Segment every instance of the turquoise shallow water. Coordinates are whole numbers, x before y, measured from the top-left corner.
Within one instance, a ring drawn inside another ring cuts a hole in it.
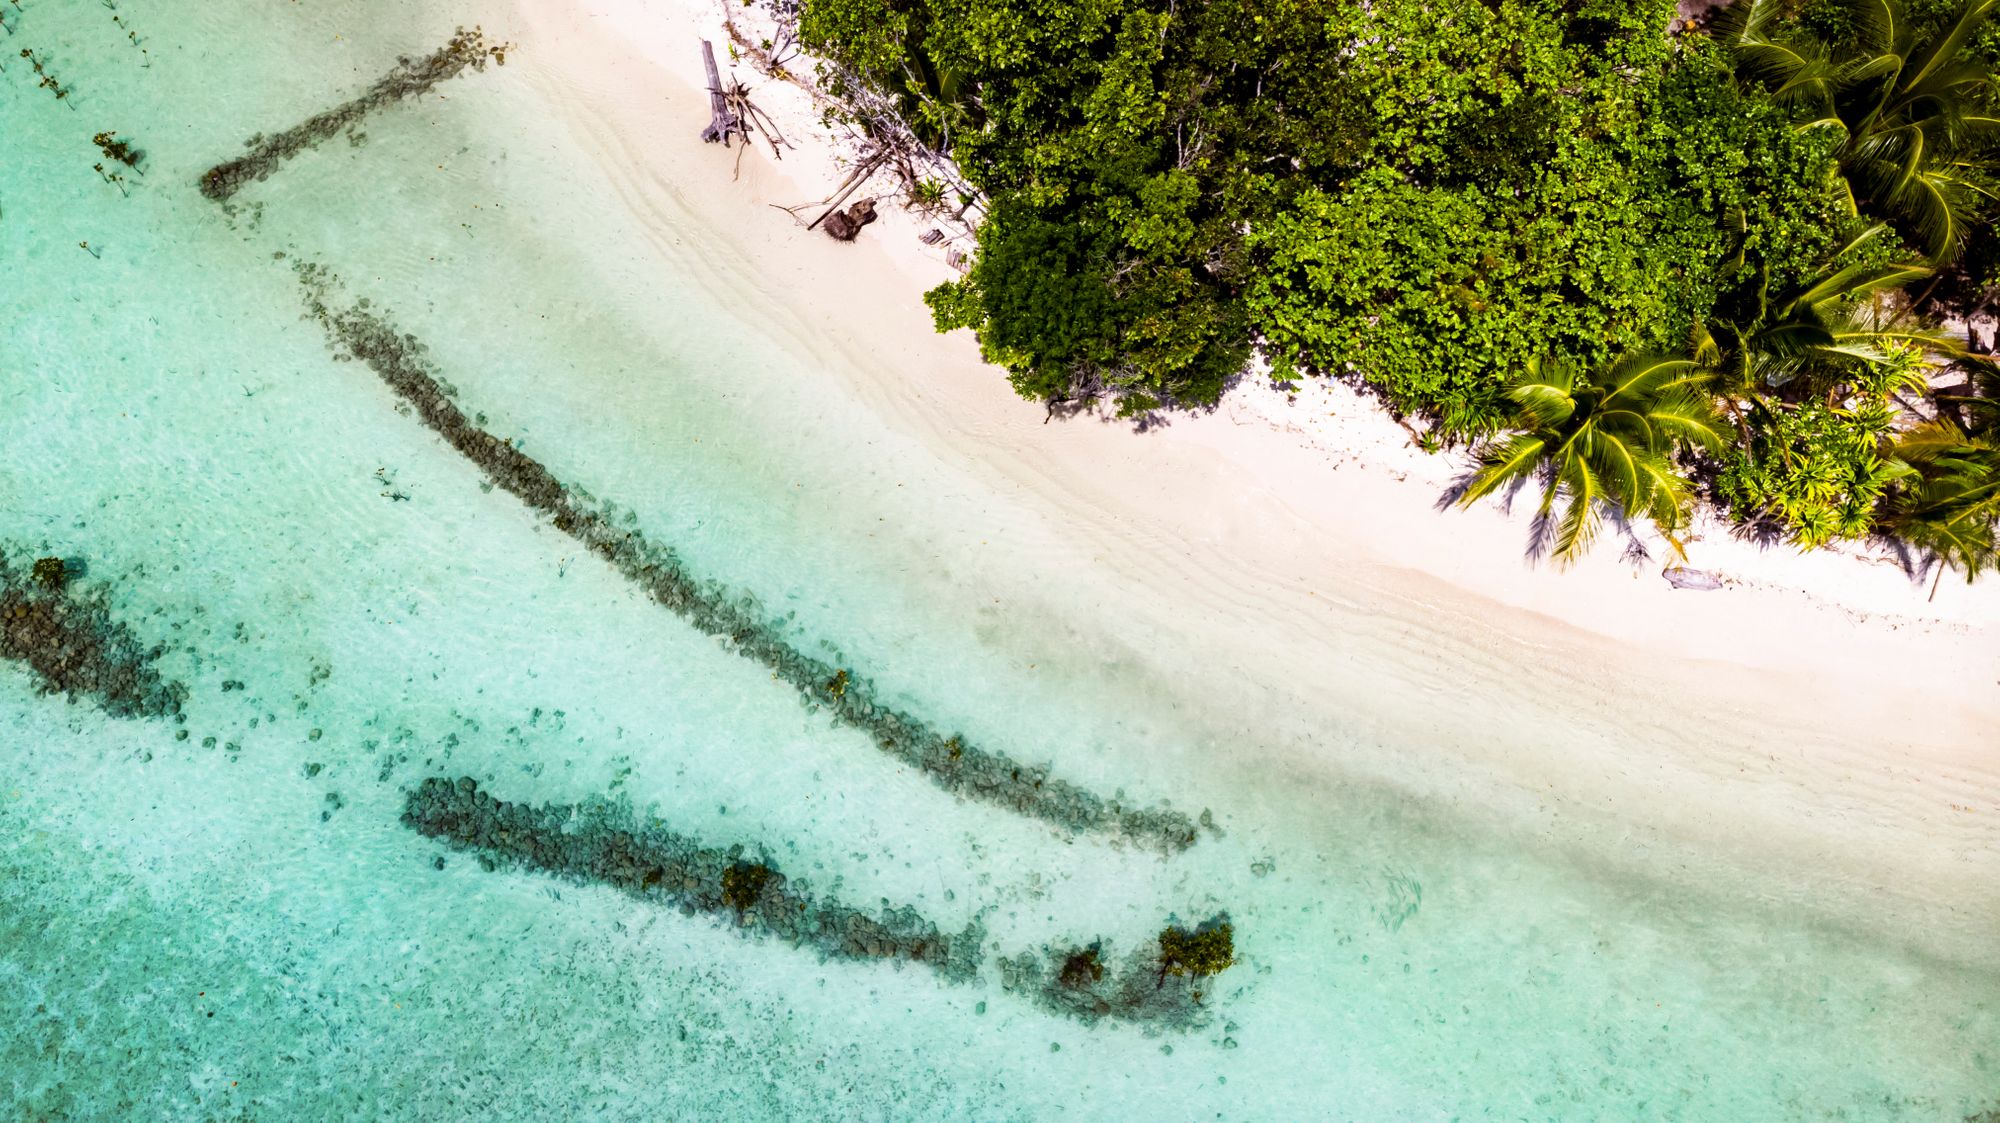
[[[85,560],[94,587],[191,690],[184,722],[123,720],[37,693],[26,669],[0,666],[0,1095],[22,1118],[577,1117],[779,1119],[1962,1119],[2000,1099],[2000,986],[1986,961],[1910,950],[1798,906],[1795,886],[1730,884],[1703,867],[1656,868],[1610,841],[1581,862],[1499,815],[1420,802],[1372,784],[1248,766],[1291,738],[1291,714],[1221,714],[1144,672],[1131,636],[1079,609],[1101,577],[1029,510],[842,398],[802,340],[745,323],[713,283],[724,249],[691,227],[667,245],[643,237],[526,79],[532,58],[453,80],[442,98],[387,110],[218,207],[194,192],[195,177],[254,133],[295,124],[494,11],[434,4],[205,2],[199,8],[47,1],[8,9],[0,126],[0,543]],[[482,865],[400,825],[405,796],[424,776],[466,774],[506,800],[622,798],[711,845],[747,844],[851,904],[911,904],[948,930],[980,919],[993,954],[1101,938],[1129,950],[1173,917],[1232,916],[1241,962],[1216,984],[1207,1023],[1189,1032],[1061,1018],[1002,988],[992,962],[965,985],[917,968],[830,960],[607,889]],[[798,648],[868,670],[884,700],[1102,793],[1214,815],[1224,832],[1171,859],[950,796],[657,605],[442,443],[360,362],[336,362],[292,275],[297,259],[319,261],[427,348],[465,408],[708,575],[759,598]],[[99,130],[116,129],[149,154],[126,195],[91,170]],[[1370,716],[1369,731],[1421,753],[1422,728]],[[35,86],[22,46],[72,91],[63,101]],[[1014,603],[1041,574],[1046,601]]]

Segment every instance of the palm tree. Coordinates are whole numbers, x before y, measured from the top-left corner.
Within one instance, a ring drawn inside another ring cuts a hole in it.
[[[1690,357],[1715,374],[1714,389],[1724,397],[1740,429],[1744,424],[1735,400],[1747,401],[1753,412],[1765,407],[1765,395],[1804,377],[1808,392],[1831,392],[1858,368],[1888,362],[1898,346],[1913,345],[1928,351],[1956,352],[1938,333],[1925,329],[1897,329],[1895,318],[1884,318],[1873,297],[1930,275],[1931,268],[1914,262],[1836,264],[1888,230],[1886,224],[1875,224],[1857,232],[1832,252],[1821,272],[1773,299],[1768,292],[1768,273],[1754,295],[1754,304],[1744,322],[1722,320],[1694,325]]]
[[[1489,441],[1477,451],[1480,462],[1457,501],[1466,506],[1503,487],[1518,488],[1539,476],[1543,489],[1536,519],[1536,549],[1548,547],[1559,562],[1570,563],[1587,550],[1606,511],[1651,518],[1669,533],[1680,525],[1690,502],[1689,486],[1670,460],[1676,449],[1690,446],[1714,451],[1724,443],[1719,421],[1704,389],[1710,374],[1689,359],[1654,356],[1628,356],[1603,365],[1581,378],[1569,362],[1547,358],[1530,361],[1528,372],[1508,385],[1507,396],[1519,406],[1518,432]],[[1557,499],[1566,501],[1560,519],[1554,519]]]
[[[1894,445],[1894,457],[1904,473],[1904,481],[1888,505],[1882,524],[1892,535],[1937,555],[1941,567],[1957,566],[1971,582],[1984,568],[2000,569],[2000,369],[1984,363],[1974,370],[1972,394],[1951,399],[1962,408],[1957,418],[1940,417],[1904,433]]]
[[[1956,60],[1962,48],[2000,0],[1963,0],[1956,14],[1935,28],[1911,25],[1899,0],[1847,0],[1847,13],[1855,33],[1852,43],[1830,44],[1802,30],[1775,28],[1784,0],[1740,0],[1717,21],[1717,34],[1736,51],[1740,73],[1764,84],[1776,97],[1806,106],[1812,114],[1801,127],[1837,130],[1836,155],[1851,207],[1894,219],[1937,261],[1949,260],[1960,250],[1975,211],[1996,196],[1987,139],[2000,132],[2000,121],[1986,108],[1994,79],[1982,66]]]

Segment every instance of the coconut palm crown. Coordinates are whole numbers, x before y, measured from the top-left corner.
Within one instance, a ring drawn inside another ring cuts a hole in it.
[[[1969,394],[1953,397],[1957,412],[1921,424],[1896,439],[1893,453],[1906,478],[1885,515],[1885,525],[1897,538],[1934,552],[1943,563],[1959,568],[1969,582],[1985,569],[2000,569],[2000,370],[1988,359],[1964,361],[1972,375]]]
[[[1506,395],[1519,407],[1518,431],[1487,442],[1477,452],[1480,463],[1457,501],[1466,506],[1502,488],[1516,489],[1539,477],[1542,485],[1535,542],[1563,564],[1573,561],[1589,548],[1607,512],[1650,518],[1669,532],[1680,526],[1691,501],[1688,483],[1671,462],[1674,452],[1687,446],[1715,451],[1724,444],[1720,422],[1703,388],[1710,375],[1690,359],[1631,354],[1581,375],[1568,363],[1547,358],[1530,361],[1528,372],[1510,383]]]
[[[1996,197],[1990,142],[2000,130],[2000,119],[1992,111],[1993,77],[1982,67],[1958,58],[1967,41],[2000,4],[2000,0],[1965,0],[1953,16],[1936,26],[1913,25],[1899,0],[1848,0],[1848,22],[1855,32],[1852,42],[1828,43],[1801,29],[1778,27],[1783,0],[1741,0],[1717,20],[1717,35],[1735,51],[1740,73],[1810,112],[1802,127],[1835,129],[1840,137],[1835,152],[1852,207],[1892,219],[1937,261],[1956,256],[1978,209]]]
[[[1923,328],[1897,328],[1874,297],[1927,277],[1934,271],[1921,263],[1860,261],[1843,266],[1837,263],[1888,232],[1887,224],[1874,224],[1856,232],[1830,254],[1822,271],[1774,297],[1761,285],[1742,322],[1719,319],[1695,325],[1690,347],[1692,358],[1716,374],[1714,389],[1727,397],[1756,400],[1763,394],[1802,378],[1812,390],[1822,391],[1858,366],[1886,363],[1896,345],[1912,345],[1927,351],[1955,354],[1957,349],[1937,332]]]

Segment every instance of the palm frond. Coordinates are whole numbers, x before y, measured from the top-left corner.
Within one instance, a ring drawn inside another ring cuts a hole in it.
[[[1457,501],[1460,506],[1467,506],[1509,484],[1527,479],[1540,467],[1547,454],[1550,442],[1544,434],[1528,432],[1515,434],[1488,444],[1480,452],[1481,465]]]
[[[1927,48],[1914,56],[1905,83],[1905,89],[1913,89],[1925,82],[1939,69],[1953,61],[1960,49],[1987,16],[1991,14],[2000,0],[1966,0],[1942,34],[1933,39]]]
[[[1569,390],[1537,382],[1516,383],[1507,390],[1507,394],[1520,408],[1524,417],[1540,428],[1552,429],[1561,425],[1574,414],[1576,403]]]
[[[1681,525],[1685,512],[1691,501],[1687,480],[1679,474],[1665,457],[1649,453],[1639,457],[1637,463],[1640,479],[1641,494],[1626,501],[1627,513],[1641,513],[1650,518],[1664,530],[1671,531]]]
[[[1982,455],[1994,455],[1996,446],[1975,438],[1947,421],[1932,419],[1899,435],[1895,447],[1897,455],[1906,461],[1926,465],[1935,465],[1956,458],[1976,458]]]
[[[1835,339],[1830,328],[1814,319],[1781,322],[1757,329],[1749,340],[1750,345],[1763,355],[1779,359],[1808,353],[1833,344]]]
[[[1673,440],[1711,452],[1718,451],[1727,445],[1728,439],[1724,421],[1707,397],[1687,389],[1678,389],[1663,394],[1652,403],[1648,412],[1652,427]]]
[[[1554,387],[1567,393],[1577,385],[1578,379],[1576,365],[1565,357],[1538,355],[1530,358],[1526,365],[1526,372],[1513,380],[1515,385],[1532,384]]]
[[[1887,51],[1895,45],[1901,28],[1900,12],[1894,0],[1862,0],[1852,6],[1865,41],[1873,48],[1879,51]]]
[[[1851,300],[1874,293],[1899,288],[1932,275],[1935,270],[1927,266],[1911,263],[1855,263],[1821,278],[1800,292],[1781,308],[1779,315],[1784,316],[1797,306],[1819,306],[1835,300]]]
[[[1689,348],[1690,355],[1695,363],[1707,368],[1711,368],[1720,364],[1722,360],[1722,351],[1714,335],[1703,321],[1697,320],[1692,327]]]
[[[1967,229],[1966,202],[1963,192],[1950,177],[1933,172],[1916,175],[1891,202],[1907,217],[1927,251],[1935,260],[1946,260],[1955,256],[1962,245]]]
[[[1711,32],[1717,40],[1734,48],[1743,42],[1760,41],[1765,38],[1772,22],[1780,17],[1784,5],[1782,0],[1743,0],[1716,13]]]
[[[1596,473],[1585,458],[1573,457],[1566,460],[1556,476],[1567,495],[1567,507],[1555,531],[1552,554],[1560,564],[1571,564],[1584,553],[1594,539],[1600,523],[1599,505],[1605,501],[1603,486]]]
[[[1604,402],[1608,409],[1615,403],[1631,403],[1658,392],[1668,384],[1685,380],[1701,370],[1699,365],[1690,358],[1653,354],[1640,354],[1618,359],[1608,371],[1608,378],[1600,384],[1606,391]]]
[[[1615,433],[1600,432],[1592,443],[1587,457],[1594,475],[1607,495],[1614,498],[1629,509],[1642,498],[1644,491],[1639,463],[1640,449],[1646,446],[1642,443],[1637,449]]]
[[[1885,223],[1878,222],[1858,228],[1844,239],[1841,244],[1827,254],[1827,260],[1831,261],[1836,260],[1858,249],[1869,242],[1887,233],[1890,227]]]

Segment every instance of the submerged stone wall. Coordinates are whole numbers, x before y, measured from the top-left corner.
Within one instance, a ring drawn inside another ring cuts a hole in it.
[[[225,202],[249,183],[264,179],[283,162],[339,134],[375,110],[396,101],[417,96],[469,69],[482,70],[490,57],[504,65],[506,44],[487,44],[480,29],[467,30],[461,27],[446,45],[422,58],[399,58],[397,66],[371,86],[363,95],[312,117],[294,127],[268,136],[260,134],[248,140],[249,154],[217,165],[202,175],[198,184],[203,195],[214,201]]]
[[[919,964],[955,984],[975,981],[982,965],[983,930],[975,921],[957,934],[945,933],[910,907],[872,914],[820,896],[743,847],[709,848],[660,824],[637,823],[627,807],[604,800],[535,806],[493,798],[471,778],[428,777],[407,795],[402,822],[422,834],[482,855],[488,868],[526,868],[582,883],[612,886],[643,899],[677,907],[686,915],[705,914],[728,918],[747,934],[780,939],[832,959]],[[1156,945],[1135,949],[1111,970],[1103,964],[1099,944],[1052,953],[1027,952],[997,961],[1004,989],[1027,996],[1050,1011],[1092,1022],[1106,1017],[1184,1030],[1205,1023],[1204,981],[1175,976]]]
[[[983,935],[976,924],[948,935],[909,908],[874,915],[816,896],[762,859],[746,857],[742,847],[725,850],[707,847],[658,825],[637,825],[626,810],[607,801],[535,807],[493,799],[470,778],[429,777],[408,795],[402,820],[413,829],[508,864],[560,875],[580,882],[606,884],[641,897],[675,905],[687,914],[704,913],[730,917],[744,928],[814,949],[829,958],[910,962],[929,966],[955,982],[977,977]]]
[[[114,717],[165,717],[179,713],[188,692],[183,684],[162,678],[153,665],[164,647],[145,648],[135,635],[112,618],[103,590],[83,590],[74,583],[70,567],[58,558],[30,561],[20,554],[11,562],[6,551],[0,551],[0,657],[21,662],[35,675],[42,692],[89,699]]]
[[[705,633],[728,637],[739,654],[768,668],[809,702],[829,708],[842,722],[865,731],[879,748],[920,771],[948,792],[994,804],[1067,829],[1112,834],[1170,854],[1194,844],[1198,827],[1188,816],[1165,808],[1132,808],[1051,776],[1046,766],[1028,765],[935,730],[916,717],[878,702],[868,679],[792,648],[781,626],[767,621],[753,599],[692,575],[675,553],[612,521],[575,496],[542,465],[504,439],[482,429],[453,402],[455,394],[430,368],[420,342],[361,305],[335,306],[336,278],[323,267],[304,262],[295,267],[305,291],[308,314],[322,325],[340,356],[361,360],[435,432],[496,482],[645,590],[651,598]]]

